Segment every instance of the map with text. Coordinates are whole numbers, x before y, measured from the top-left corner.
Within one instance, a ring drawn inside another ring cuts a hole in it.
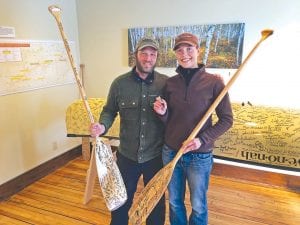
[[[75,83],[75,79],[62,41],[24,41],[10,40],[8,41],[0,40],[0,95],[6,95],[43,88],[60,85]],[[69,42],[71,49],[75,48],[74,42]],[[75,55],[74,58],[76,60]]]

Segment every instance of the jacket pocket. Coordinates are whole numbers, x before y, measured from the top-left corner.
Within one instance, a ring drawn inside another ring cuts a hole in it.
[[[120,115],[122,119],[127,120],[138,119],[138,115],[139,115],[138,109],[139,103],[137,98],[130,98],[126,99],[121,99],[119,102]]]

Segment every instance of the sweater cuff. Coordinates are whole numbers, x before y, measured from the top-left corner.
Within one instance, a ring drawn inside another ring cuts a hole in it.
[[[200,141],[201,145],[205,144],[205,142],[201,136],[198,136],[198,137]]]
[[[102,135],[99,136],[101,136],[105,135],[107,132],[107,128],[105,124],[103,123],[99,123],[104,126],[105,130]]]

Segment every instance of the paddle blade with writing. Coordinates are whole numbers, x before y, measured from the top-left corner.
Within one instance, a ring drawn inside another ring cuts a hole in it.
[[[161,198],[167,189],[167,185],[170,181],[172,176],[173,171],[177,161],[176,162],[173,160],[159,171],[149,182],[142,191],[137,198],[129,211],[129,219],[132,225],[138,225],[142,224],[146,220],[148,216]]]

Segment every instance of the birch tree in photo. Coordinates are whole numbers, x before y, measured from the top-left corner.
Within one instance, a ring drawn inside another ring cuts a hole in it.
[[[208,59],[210,48],[211,40],[212,40],[216,25],[210,25],[209,24],[207,33],[206,37],[206,41],[205,50],[204,56],[202,60],[203,64],[206,64]]]
[[[219,39],[220,37],[222,27],[222,23],[221,25],[217,26],[216,39],[215,43],[214,52],[217,52],[217,48]]]
[[[128,39],[129,37],[129,39],[130,45],[129,43],[130,48],[130,52],[134,52],[134,37],[132,29],[129,29],[128,31],[129,35]]]
[[[228,24],[227,33],[227,38],[228,46],[230,44],[230,40],[231,34],[232,25],[230,24]]]
[[[238,36],[237,50],[236,53],[236,65],[239,65],[240,63],[240,59],[239,61],[241,48],[241,43],[243,39],[244,32],[245,26],[244,22],[243,24],[241,24]]]
[[[196,32],[200,35],[198,36],[199,40],[199,48],[201,45],[202,41],[204,38],[203,39],[204,33],[204,26],[198,26],[198,31]]]

